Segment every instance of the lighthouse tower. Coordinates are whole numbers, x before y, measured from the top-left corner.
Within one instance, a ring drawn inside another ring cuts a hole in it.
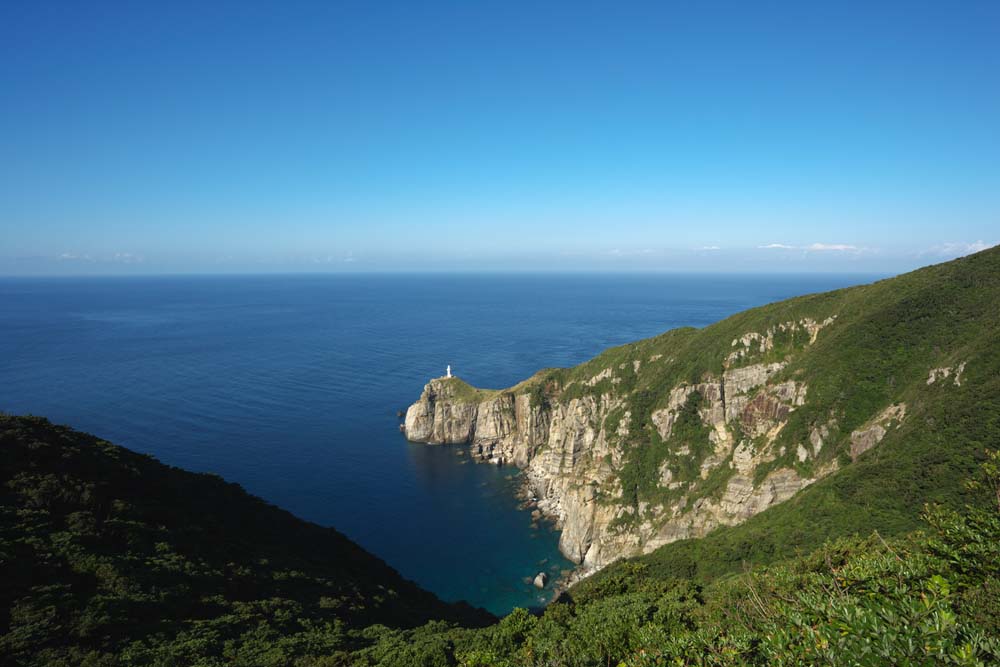
[[[446,370],[446,378],[452,378],[451,367],[450,365],[447,365]]]

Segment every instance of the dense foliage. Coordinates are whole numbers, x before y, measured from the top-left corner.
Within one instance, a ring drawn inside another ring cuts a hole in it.
[[[443,603],[334,530],[306,523],[212,475],[191,474],[40,418],[0,416],[0,661],[34,665],[125,664],[225,664],[284,665],[294,657],[342,655],[371,643],[374,624],[405,628],[433,620],[479,624],[493,620],[487,613]]]

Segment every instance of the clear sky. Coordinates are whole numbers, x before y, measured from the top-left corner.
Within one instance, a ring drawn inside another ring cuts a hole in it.
[[[0,8],[0,274],[424,270],[499,270],[902,271],[1000,242],[1000,2],[507,2],[140,3],[4,2]]]

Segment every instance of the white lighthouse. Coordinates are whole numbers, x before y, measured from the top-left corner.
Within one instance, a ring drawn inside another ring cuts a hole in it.
[[[446,378],[451,378],[452,376],[450,363],[446,368]]]

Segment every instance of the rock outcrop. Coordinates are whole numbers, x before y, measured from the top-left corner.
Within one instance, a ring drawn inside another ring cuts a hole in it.
[[[888,407],[862,428],[851,432],[850,453],[852,460],[856,460],[865,452],[871,449],[883,439],[890,428],[898,427],[906,415],[906,403],[899,403]]]
[[[456,383],[444,381],[433,381],[426,386],[420,401],[409,407],[406,413],[404,425],[407,438],[415,441],[454,444],[469,442],[472,438],[478,404],[456,400]]]
[[[926,384],[931,385],[940,380],[946,380],[953,377],[953,384],[956,386],[961,386],[962,375],[965,369],[966,362],[962,362],[955,367],[947,367],[931,368]]]

